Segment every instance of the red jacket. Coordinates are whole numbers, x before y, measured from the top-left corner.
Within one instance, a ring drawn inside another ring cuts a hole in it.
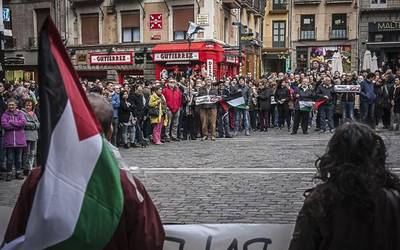
[[[164,96],[165,97],[168,109],[172,112],[175,113],[180,110],[182,98],[182,94],[179,88],[178,87],[172,88],[168,86],[163,89],[162,93]]]
[[[162,250],[165,234],[159,215],[150,197],[141,182],[135,178],[137,188],[144,198],[143,202],[140,202],[136,194],[136,190],[134,186],[129,180],[125,172],[120,169],[120,174],[124,197],[124,206],[119,225],[113,235],[109,243],[105,246],[104,250]],[[18,199],[14,209],[5,235],[3,240],[7,243],[25,234],[25,231],[34,198],[36,187],[40,179],[40,169],[33,169],[31,174],[26,180],[23,185]]]

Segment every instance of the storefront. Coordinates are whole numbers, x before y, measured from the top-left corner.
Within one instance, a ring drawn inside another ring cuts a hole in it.
[[[172,75],[185,77],[194,73],[205,77],[207,76],[217,80],[223,77],[229,70],[224,67],[224,49],[218,43],[212,42],[192,42],[189,47],[189,43],[182,43],[160,44],[154,46],[152,50],[153,54],[153,60],[156,65],[156,79],[166,78]]]
[[[104,81],[110,81],[122,84],[130,78],[143,77],[144,66],[135,63],[136,61],[136,55],[133,51],[129,51],[124,51],[111,52],[93,51],[76,51],[73,60],[73,62],[77,71],[78,75],[81,79],[85,79],[89,81],[94,81],[97,79]],[[139,60],[143,61],[142,56]]]
[[[389,68],[395,71],[400,69],[400,19],[397,21],[393,21],[369,22],[368,27],[368,41],[365,46],[377,57],[379,67],[383,66],[385,70]]]
[[[277,51],[275,50],[274,50],[267,49],[263,50],[263,57],[262,55],[263,63],[263,70],[264,74],[268,74],[272,72],[288,72],[290,69],[290,57],[288,53],[287,49]]]

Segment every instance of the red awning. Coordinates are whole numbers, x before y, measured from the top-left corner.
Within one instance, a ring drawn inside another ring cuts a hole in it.
[[[167,44],[159,44],[154,46],[152,50],[153,53],[168,52],[176,52],[189,51],[189,44],[187,43],[171,43]],[[196,42],[192,42],[190,47],[190,51],[213,51],[224,52],[224,50],[221,45],[220,45],[216,43]]]

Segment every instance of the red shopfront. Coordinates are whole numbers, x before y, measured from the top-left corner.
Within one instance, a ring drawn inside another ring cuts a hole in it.
[[[178,71],[184,75],[185,75],[189,68],[195,71],[205,71],[207,75],[218,80],[223,76],[222,68],[224,61],[224,49],[218,43],[212,42],[192,42],[189,49],[189,43],[179,43],[161,44],[157,45],[152,49],[154,62],[156,65],[156,78],[158,81],[161,77],[162,72],[168,71],[169,72],[174,71],[174,72]]]

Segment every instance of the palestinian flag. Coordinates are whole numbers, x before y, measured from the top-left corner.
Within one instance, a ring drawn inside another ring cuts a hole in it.
[[[314,107],[314,110],[318,110],[322,105],[326,103],[327,100],[325,99],[319,99],[315,101],[314,105],[313,109]]]
[[[220,103],[225,112],[228,110],[229,106],[235,108],[242,109],[246,109],[247,107],[244,99],[241,92],[237,92],[237,93],[230,95],[224,98],[220,101]]]
[[[49,17],[43,26],[40,36],[39,54],[40,100],[41,143],[42,171],[35,195],[26,229],[25,235],[9,243],[4,249],[103,249],[110,240],[119,223],[123,208],[123,194],[117,162],[101,133],[101,129],[95,117],[68,56],[56,27]]]

